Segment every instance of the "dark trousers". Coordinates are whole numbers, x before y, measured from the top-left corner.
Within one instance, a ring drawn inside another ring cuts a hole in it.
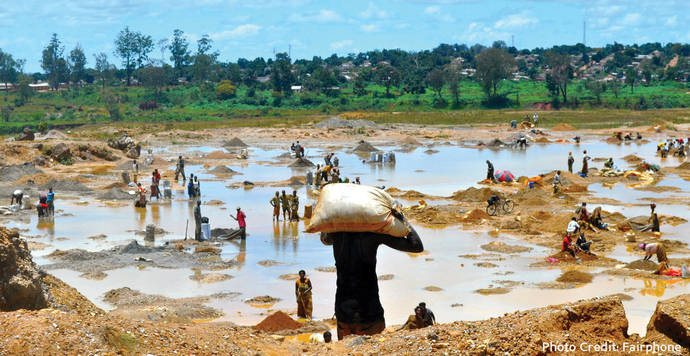
[[[195,240],[200,241],[201,241],[201,222],[200,220],[196,220],[195,223]]]

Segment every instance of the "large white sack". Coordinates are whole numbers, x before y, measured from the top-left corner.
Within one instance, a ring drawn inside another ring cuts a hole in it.
[[[397,237],[404,237],[409,233],[409,229],[404,222],[394,216],[392,211],[397,208],[397,204],[391,196],[383,190],[369,186],[345,183],[327,184],[321,191],[319,198],[306,231],[311,233],[316,232],[368,232],[385,234]]]

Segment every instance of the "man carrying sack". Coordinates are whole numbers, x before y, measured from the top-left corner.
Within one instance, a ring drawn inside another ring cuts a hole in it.
[[[377,188],[359,185],[343,184],[330,184],[323,188],[307,232],[321,232],[321,241],[326,245],[332,245],[337,274],[335,305],[338,339],[342,340],[346,335],[373,335],[382,332],[385,328],[384,310],[379,299],[376,265],[377,248],[382,244],[399,251],[419,253],[425,249],[417,233],[395,206],[393,199],[385,192]]]

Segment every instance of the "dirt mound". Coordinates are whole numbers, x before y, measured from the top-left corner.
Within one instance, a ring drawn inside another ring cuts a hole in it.
[[[554,216],[551,213],[543,211],[539,211],[533,214],[529,217],[539,221],[545,221],[550,219]]]
[[[376,152],[381,151],[369,143],[362,140],[358,144],[353,150],[356,152]]]
[[[400,196],[402,198],[410,200],[421,199],[426,197],[426,195],[420,192],[414,190],[410,190],[398,196]]]
[[[25,164],[4,166],[0,167],[0,181],[7,182],[15,181],[25,176],[29,175],[44,174],[41,170],[36,168],[33,163],[29,162],[23,163]]]
[[[533,189],[522,189],[516,193],[515,198],[521,205],[528,206],[549,206],[550,194],[543,190],[538,188]]]
[[[483,245],[480,247],[484,250],[492,252],[505,253],[511,254],[516,253],[520,253],[527,252],[532,250],[532,248],[524,246],[514,245],[510,245],[505,243],[501,241],[493,241]]]
[[[385,190],[388,194],[395,195],[402,193],[402,190],[399,189],[395,187],[390,187]]]
[[[113,187],[110,189],[105,193],[100,196],[99,197],[100,200],[132,200],[133,196],[126,192],[116,187]]]
[[[569,124],[561,123],[559,123],[551,128],[552,131],[575,131],[576,129],[576,128]]]
[[[328,119],[315,124],[314,127],[317,128],[327,128],[325,129],[334,128],[376,128],[377,124],[371,121],[365,120],[348,120],[337,117],[332,117]]]
[[[469,202],[483,202],[488,200],[492,195],[496,195],[500,196],[502,194],[487,187],[479,188],[471,187],[463,191],[458,191],[454,193],[450,198],[458,201]]]
[[[289,165],[289,167],[315,167],[315,164],[306,158],[302,157],[299,158],[294,161],[294,162]]]
[[[687,162],[684,162],[675,168],[685,170],[690,170],[690,161],[685,161]]]
[[[289,185],[292,186],[299,186],[306,185],[306,178],[303,176],[294,176],[289,179]]]
[[[236,137],[233,137],[232,139],[228,141],[223,144],[224,147],[247,147],[249,146],[240,139]]]
[[[473,209],[462,218],[462,221],[466,223],[478,223],[482,221],[482,220],[486,220],[491,219],[491,216],[487,214],[484,210],[477,209]]]
[[[48,307],[48,302],[40,271],[33,261],[25,240],[19,238],[19,232],[15,230],[9,230],[4,227],[0,227],[0,311],[11,311],[19,309],[28,309],[33,310]]]
[[[588,187],[583,185],[575,184],[570,184],[563,188],[563,192],[570,193],[577,193],[584,192],[588,191]]]
[[[630,154],[623,157],[623,158],[621,159],[630,164],[637,164],[642,162],[643,160],[643,159],[633,154]]]
[[[54,191],[67,192],[79,192],[83,193],[92,192],[92,189],[77,181],[66,179],[62,180],[52,179],[50,181],[42,185],[42,189],[46,190],[52,187]]]
[[[593,261],[599,258],[595,255],[591,254],[579,253],[574,257],[568,252],[564,251],[560,251],[557,253],[547,257],[548,258],[552,258],[557,260],[560,262],[575,262],[579,259],[583,261]]]
[[[637,260],[632,262],[625,265],[625,268],[632,269],[650,271],[655,271],[657,268],[657,264],[652,261],[648,260]]]
[[[541,137],[537,138],[534,142],[539,143],[550,143],[550,142],[547,138],[543,137]]]
[[[564,283],[579,283],[577,284],[586,283],[590,283],[594,277],[589,273],[576,270],[570,270],[561,274],[556,280],[556,281]]]
[[[204,156],[204,158],[211,159],[231,159],[235,158],[234,156],[228,153],[223,151],[218,150],[209,153]]]
[[[281,311],[278,311],[273,314],[267,317],[263,321],[252,327],[257,330],[271,332],[289,329],[297,329],[301,327],[300,323],[296,321],[291,318],[286,314]]]
[[[216,175],[229,175],[240,174],[227,166],[217,166],[211,170],[209,170],[209,173]]]
[[[657,304],[656,309],[647,326],[647,338],[656,338],[662,335],[681,346],[687,351],[690,346],[690,317],[687,312],[690,307],[690,295],[685,294],[667,300],[659,301]]]
[[[404,145],[417,146],[422,144],[412,136],[408,136],[399,142],[401,143],[399,144]]]

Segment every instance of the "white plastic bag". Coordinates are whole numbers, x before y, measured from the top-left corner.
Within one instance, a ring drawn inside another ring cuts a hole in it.
[[[397,208],[397,204],[391,196],[383,190],[369,186],[345,183],[327,184],[321,191],[318,202],[306,231],[311,233],[316,232],[369,232],[390,235],[396,237],[405,237],[409,232],[407,225],[393,215],[393,210]]]

